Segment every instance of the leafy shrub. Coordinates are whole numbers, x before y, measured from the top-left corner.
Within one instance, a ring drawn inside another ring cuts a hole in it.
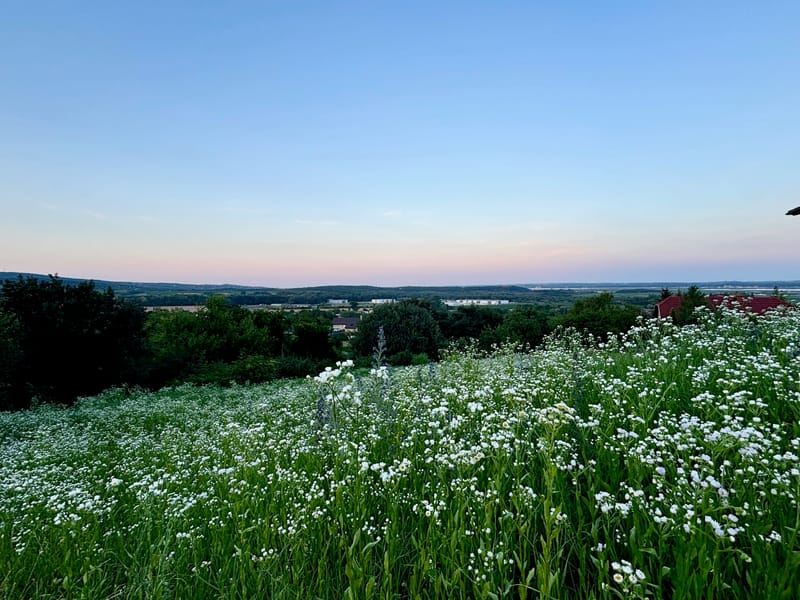
[[[280,377],[288,378],[303,377],[317,372],[323,367],[325,363],[311,358],[292,355],[288,355],[280,358],[278,361],[278,373]]]
[[[241,358],[233,363],[232,368],[236,381],[240,383],[248,382],[253,383],[266,382],[277,378],[279,370],[279,365],[278,360],[257,355]]]
[[[372,354],[381,326],[385,335],[387,360],[396,364],[411,364],[413,355],[423,353],[430,357],[437,357],[439,350],[444,344],[444,339],[437,323],[429,309],[414,301],[404,301],[399,303],[382,305],[361,320],[359,330],[352,343],[354,349],[359,355],[368,356]]]

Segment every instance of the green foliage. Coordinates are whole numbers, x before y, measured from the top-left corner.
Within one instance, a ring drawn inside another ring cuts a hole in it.
[[[15,394],[14,386],[16,374],[22,366],[24,355],[20,343],[22,331],[18,319],[12,314],[7,314],[0,308],[0,409],[21,408],[24,404],[18,394]]]
[[[459,307],[454,311],[450,311],[445,318],[440,320],[439,324],[443,335],[448,341],[457,343],[463,340],[479,340],[484,341],[481,345],[484,349],[488,349],[495,340],[495,333],[497,329],[503,322],[503,311],[494,308],[474,306]]]
[[[300,312],[295,314],[272,311],[253,311],[230,304],[223,296],[212,296],[197,314],[186,311],[157,311],[150,314],[147,325],[150,353],[147,384],[151,387],[183,382],[220,384],[270,381],[278,377],[301,377],[315,372],[336,357],[337,340],[330,335],[331,321],[329,315],[318,310]]]
[[[288,354],[278,359],[278,376],[284,378],[297,378],[304,377],[319,371],[324,363],[318,360],[308,357],[303,357],[292,354]]]
[[[202,359],[202,349],[199,344],[197,315],[182,310],[169,312],[165,311],[157,311],[147,314],[146,329],[149,350],[146,367],[146,384],[156,387],[178,380],[184,379],[192,373]]]
[[[677,309],[673,311],[671,316],[674,322],[679,325],[684,325],[696,323],[698,319],[695,309],[708,306],[708,301],[705,295],[701,292],[697,286],[694,285],[689,287],[685,294],[679,292],[678,296],[682,298],[681,304]]]
[[[147,326],[150,354],[146,383],[154,388],[169,383],[187,381],[198,383],[256,382],[269,380],[279,375],[279,358],[289,342],[286,338],[287,318],[281,313],[255,312],[229,304],[223,296],[212,296],[198,313],[183,311],[156,311],[149,315]]]
[[[425,354],[430,358],[437,358],[439,349],[443,346],[444,340],[439,327],[432,314],[430,304],[417,301],[405,301],[378,306],[373,312],[363,318],[359,325],[359,330],[352,342],[354,350],[361,356],[370,356],[378,338],[379,329],[383,326],[386,342],[386,355],[388,361],[399,360],[405,364],[410,364],[415,354]]]
[[[185,380],[192,383],[203,384],[226,385],[233,383],[254,383],[270,381],[279,377],[279,360],[259,355],[248,355],[230,362],[219,361],[205,364],[194,373],[187,375]]]
[[[413,355],[411,361],[411,365],[419,366],[429,364],[431,361],[429,357],[424,352],[419,354]]]
[[[1,408],[14,408],[28,405],[34,397],[40,402],[73,403],[78,396],[94,394],[108,387],[130,381],[136,377],[138,362],[143,352],[144,310],[140,307],[117,299],[111,289],[99,293],[91,281],[69,286],[55,276],[47,280],[28,279],[6,280],[3,284],[0,308],[4,315],[0,335],[5,364],[0,370],[6,403]]]
[[[533,348],[537,347],[552,330],[546,313],[534,306],[518,306],[507,312],[501,325],[498,329],[498,337],[503,341],[510,341],[518,345]]]
[[[578,299],[569,312],[556,320],[556,324],[565,327],[572,328],[589,333],[597,339],[604,340],[611,334],[620,334],[625,332],[636,323],[637,319],[641,316],[641,311],[638,307],[618,305],[614,301],[614,295],[608,292],[602,292],[595,296]]]
[[[293,335],[291,344],[292,354],[303,358],[320,359],[332,359],[336,356],[331,344],[331,317],[317,309],[316,311],[303,311],[293,316],[290,322]]]

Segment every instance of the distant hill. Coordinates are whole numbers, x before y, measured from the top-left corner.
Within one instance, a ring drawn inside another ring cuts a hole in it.
[[[379,298],[398,299],[415,297],[447,300],[452,299],[477,298],[536,304],[567,306],[577,297],[602,291],[613,291],[620,301],[641,306],[652,306],[663,288],[669,288],[673,291],[684,290],[693,284],[705,291],[718,293],[727,290],[740,292],[769,293],[776,287],[796,301],[800,296],[800,281],[653,282],[643,283],[534,283],[522,285],[420,286],[383,287],[363,285],[333,285],[296,288],[281,288],[224,284],[199,284],[128,282],[93,280],[97,288],[102,290],[110,287],[118,297],[138,301],[147,306],[182,306],[203,304],[210,295],[221,294],[236,305],[283,304],[323,305],[332,299],[342,299],[351,302],[366,302]],[[8,279],[25,278],[48,279],[49,275],[13,272],[0,272],[0,282]],[[74,285],[87,280],[58,276],[67,284]]]
[[[200,291],[237,290],[250,289],[269,290],[274,288],[241,286],[232,284],[188,284],[160,282],[156,283],[138,282],[123,282],[92,279],[98,289],[110,287],[117,293],[126,290],[136,291],[145,290],[170,291],[185,291],[189,292]],[[7,279],[15,279],[21,276],[25,278],[31,277],[36,279],[47,280],[51,275],[13,272],[0,272],[0,282]],[[55,276],[68,284],[72,285],[88,280],[86,279]]]
[[[425,297],[452,298],[476,297],[494,299],[525,299],[531,296],[531,292],[527,287],[510,285],[488,286],[444,286],[440,287],[418,286],[389,287],[345,285],[314,286],[299,288],[279,288],[225,284],[194,284],[127,282],[93,280],[98,289],[112,288],[117,295],[124,298],[135,298],[147,305],[163,305],[170,304],[181,305],[202,303],[210,294],[223,294],[236,304],[284,304],[288,303],[307,304],[325,304],[331,299],[344,299],[357,302],[366,302],[376,298],[392,298]],[[21,277],[47,280],[49,275],[13,272],[0,272],[0,281]],[[74,285],[87,280],[58,276],[67,284]]]

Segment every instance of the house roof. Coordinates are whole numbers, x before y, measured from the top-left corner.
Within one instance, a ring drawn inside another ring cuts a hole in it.
[[[710,307],[715,309],[721,306],[731,309],[740,309],[760,315],[780,307],[794,307],[794,305],[780,298],[771,296],[763,296],[747,297],[739,295],[711,295],[706,298]],[[671,296],[656,304],[657,317],[664,318],[680,307],[683,301],[683,296]]]
[[[657,314],[658,318],[665,318],[671,314],[675,310],[679,308],[683,300],[682,296],[676,296],[670,296],[656,304]]]
[[[760,315],[780,307],[792,307],[792,304],[778,297],[765,297],[761,296],[753,297],[745,297],[738,295],[729,296],[717,295],[708,296],[712,307],[716,308],[722,305],[734,309],[739,308]]]
[[[770,310],[781,307],[794,308],[793,304],[780,298],[772,297],[754,297],[750,299],[750,307],[753,312],[757,314],[762,314]]]
[[[332,322],[332,326],[339,326],[344,327],[345,330],[357,330],[360,321],[360,317],[333,317]]]

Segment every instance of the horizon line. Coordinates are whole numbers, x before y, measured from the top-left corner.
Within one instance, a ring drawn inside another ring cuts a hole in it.
[[[743,279],[693,280],[601,281],[555,281],[490,283],[444,284],[427,285],[419,284],[379,285],[367,283],[313,284],[286,287],[271,285],[224,282],[220,283],[174,281],[144,281],[122,280],[76,277],[52,273],[47,274],[12,271],[1,271],[0,280],[18,276],[39,278],[54,277],[58,279],[88,281],[115,284],[164,285],[201,286],[232,287],[274,289],[297,289],[327,287],[372,287],[380,289],[415,288],[458,288],[495,287],[554,288],[574,286],[586,287],[593,286],[636,286],[649,287],[687,285],[729,285],[788,284],[800,286],[800,279],[767,279],[761,280]]]

